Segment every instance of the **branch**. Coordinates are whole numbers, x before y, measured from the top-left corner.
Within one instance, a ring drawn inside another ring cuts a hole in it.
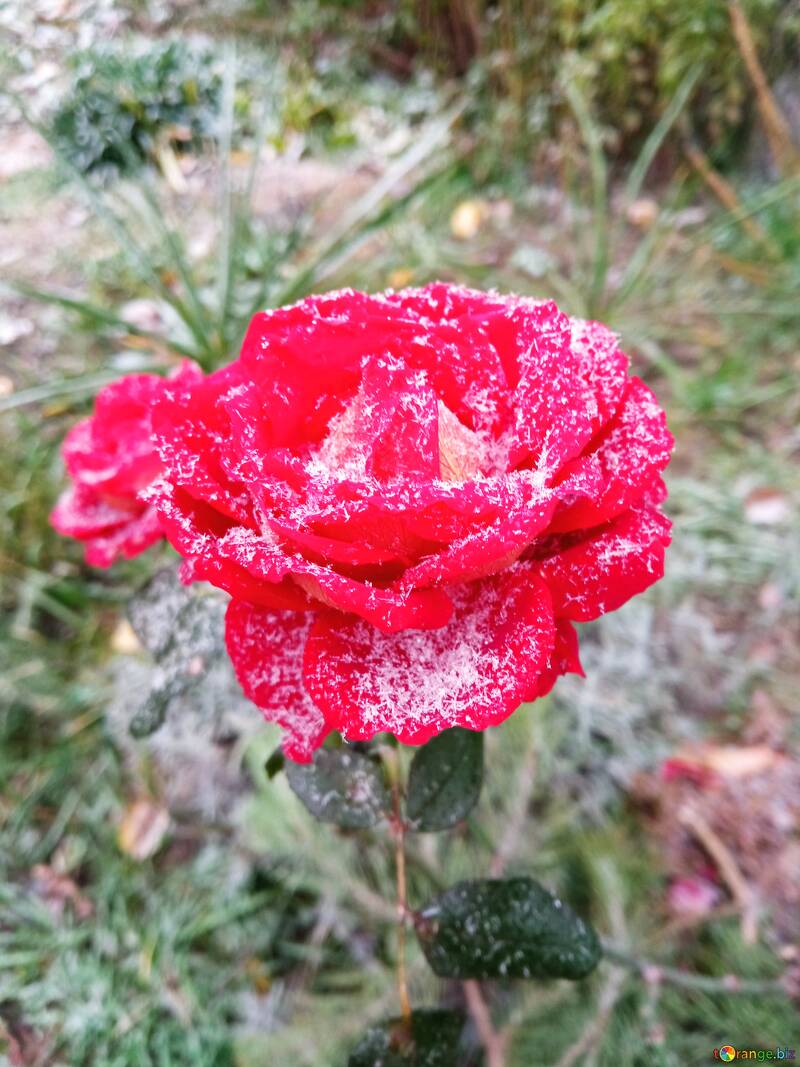
[[[687,804],[678,811],[678,821],[692,833],[715,863],[723,879],[728,887],[740,910],[742,939],[747,944],[756,944],[758,937],[758,907],[756,895],[742,874],[731,852],[705,819],[695,808]]]
[[[468,1008],[478,1033],[486,1055],[486,1067],[505,1067],[506,1057],[507,1034],[498,1032],[495,1028],[479,982],[472,980],[466,980],[462,984]]]
[[[410,1023],[412,1012],[408,990],[406,962],[406,921],[408,912],[405,852],[405,824],[403,820],[401,804],[401,776],[399,756],[396,749],[389,749],[387,753],[391,780],[393,810],[391,826],[395,844],[395,859],[397,894],[397,903],[396,907],[398,928],[397,943],[397,978],[401,1015],[406,1023]]]
[[[615,1008],[624,988],[626,976],[621,968],[615,967],[601,993],[596,1013],[591,1018],[576,1041],[568,1048],[558,1062],[556,1067],[571,1067],[590,1053],[597,1046],[608,1026]]]
[[[699,974],[659,964],[655,962],[634,957],[613,945],[603,942],[603,950],[607,960],[640,974],[649,985],[663,983],[713,994],[736,994],[756,996],[789,996],[784,979],[750,980],[731,974],[724,975],[719,977]]]

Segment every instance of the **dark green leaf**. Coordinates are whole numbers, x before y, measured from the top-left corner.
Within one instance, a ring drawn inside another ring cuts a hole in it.
[[[465,881],[445,891],[427,905],[416,917],[417,934],[428,962],[438,976],[453,978],[556,978],[579,979],[590,973],[600,961],[601,949],[596,933],[567,906],[531,878],[520,877],[504,880]]]
[[[156,668],[153,672],[151,685],[130,724],[130,733],[139,739],[153,733],[164,723],[172,702],[183,694],[205,683],[208,673],[223,653],[224,615],[225,605],[223,600],[213,595],[198,595],[182,586],[174,568],[167,568],[157,573],[134,597],[128,606],[128,618],[141,643],[153,657]]]
[[[286,762],[282,748],[278,746],[271,754],[266,761],[264,769],[268,779],[273,779],[283,770]]]
[[[390,800],[383,779],[380,766],[367,756],[348,748],[318,751],[312,764],[299,764],[287,762],[286,771],[289,784],[311,813],[322,821],[331,822],[348,829],[354,829],[372,826],[384,817],[389,808]]]
[[[348,1067],[460,1067],[464,1061],[459,1049],[463,1020],[457,1014],[443,1010],[417,1010],[412,1013],[410,1026],[401,1019],[388,1020],[368,1030],[348,1060]]]
[[[483,734],[456,727],[439,734],[416,752],[410,767],[407,790],[406,812],[410,828],[423,831],[436,831],[451,828],[466,817],[478,801],[483,780]]]

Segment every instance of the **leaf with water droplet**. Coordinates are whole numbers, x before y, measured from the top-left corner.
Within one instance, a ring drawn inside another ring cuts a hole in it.
[[[467,816],[479,799],[483,777],[483,734],[457,727],[440,733],[416,752],[410,767],[407,789],[406,812],[410,829],[423,831],[437,831],[451,828]]]
[[[433,971],[441,977],[465,979],[520,978],[583,978],[597,966],[601,956],[600,944],[595,931],[570,908],[533,879],[520,877],[510,879],[461,882],[436,897],[415,916],[415,927],[424,953]]]
[[[381,765],[366,755],[348,748],[319,750],[311,764],[300,764],[286,761],[286,774],[290,786],[310,812],[322,821],[334,823],[346,829],[357,829],[372,826],[384,818],[390,808],[390,798],[383,779]]]
[[[464,1060],[459,1047],[464,1021],[461,1016],[449,1011],[436,1009],[420,1009],[413,1012],[409,1023],[399,1018],[387,1020],[370,1029],[362,1038],[348,1060],[348,1067],[460,1067]]]

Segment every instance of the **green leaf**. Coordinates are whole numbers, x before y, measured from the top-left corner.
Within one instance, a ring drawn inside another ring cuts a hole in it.
[[[406,812],[411,829],[425,831],[445,830],[454,826],[465,818],[478,801],[483,779],[483,734],[457,727],[443,732],[417,750],[410,767],[407,789]]]
[[[424,953],[433,971],[441,977],[465,979],[516,978],[557,978],[578,979],[586,976],[597,966],[601,955],[600,943],[594,930],[540,884],[529,878],[520,877],[504,880],[464,881],[445,891],[427,905],[415,918],[416,931]]]
[[[346,829],[358,829],[374,825],[386,815],[390,806],[390,798],[382,777],[381,767],[366,755],[348,748],[319,750],[312,764],[299,764],[287,761],[286,772],[290,786],[310,812],[321,821],[334,823]]]
[[[282,748],[278,746],[270,755],[266,761],[264,767],[264,772],[269,780],[274,778],[285,768],[286,760]]]
[[[387,1020],[367,1031],[348,1060],[348,1067],[459,1067],[463,1061],[459,1049],[460,1039],[463,1028],[463,1018],[452,1012],[435,1009],[414,1010],[409,1025],[402,1019]]]

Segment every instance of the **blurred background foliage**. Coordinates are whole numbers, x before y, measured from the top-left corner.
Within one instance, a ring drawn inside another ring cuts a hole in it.
[[[549,703],[526,708],[487,737],[489,774],[482,802],[451,840],[419,836],[409,850],[413,900],[472,873],[532,873],[593,920],[605,937],[630,955],[705,976],[797,980],[800,841],[798,730],[800,539],[797,478],[800,352],[800,98],[797,3],[774,0],[593,2],[265,0],[223,6],[71,0],[64,5],[15,5],[1,10],[4,150],[0,165],[0,450],[0,1051],[13,1065],[340,1065],[369,1021],[395,1013],[393,873],[383,832],[344,833],[314,823],[280,776],[266,773],[276,742],[219,664],[169,701],[166,724],[144,743],[130,739],[129,722],[164,678],[126,612],[132,596],[174,557],[166,547],[104,573],[85,568],[78,545],[56,538],[46,519],[63,481],[58,445],[102,383],[135,369],[167,370],[186,354],[211,368],[234,356],[252,310],[343,284],[375,290],[438,278],[556,298],[567,312],[606,319],[665,404],[679,445],[668,477],[675,538],[664,582],[617,614],[583,628],[584,680],[562,680]],[[719,1044],[792,1045],[797,1009],[790,999],[689,988],[607,963],[585,984],[487,985],[494,1020],[508,1035],[508,1066],[703,1062]],[[434,980],[411,949],[413,999],[463,1009],[463,989]],[[466,1035],[474,1064],[483,1061],[476,1025]]]

